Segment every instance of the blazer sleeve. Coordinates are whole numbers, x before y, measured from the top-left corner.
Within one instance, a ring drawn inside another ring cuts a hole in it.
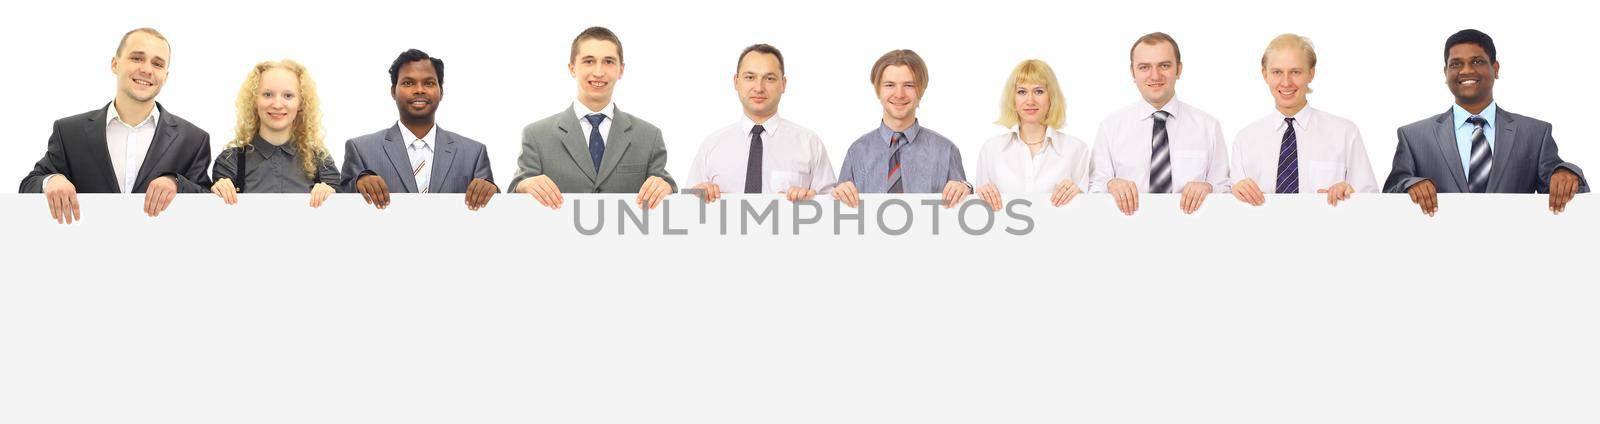
[[[506,188],[507,193],[515,192],[517,185],[523,180],[544,174],[542,159],[537,142],[538,137],[536,124],[524,128],[522,136],[522,146],[517,163],[518,171],[511,182]]]
[[[1392,165],[1391,172],[1384,185],[1384,193],[1408,193],[1411,186],[1426,179],[1416,175],[1416,162],[1404,128],[1397,129],[1398,141]]]
[[[45,177],[56,174],[71,174],[70,166],[67,160],[65,147],[59,121],[53,127],[47,147],[47,151],[43,158],[38,161],[34,167],[21,182],[18,193],[42,193]]]
[[[191,127],[187,129],[197,132],[196,140],[199,144],[194,155],[189,159],[187,169],[177,172],[170,172],[177,178],[179,193],[209,193],[212,182],[208,172],[211,166],[210,143],[209,134],[196,128]]]
[[[1562,160],[1558,154],[1558,149],[1552,135],[1552,127],[1546,126],[1541,138],[1538,161],[1539,180],[1536,189],[1536,193],[1549,193],[1550,179],[1556,169],[1566,169],[1576,174],[1580,180],[1579,193],[1589,193],[1589,186],[1580,167],[1574,164]]]
[[[672,193],[676,193],[678,189],[676,182],[666,169],[667,159],[667,152],[662,134],[658,130],[655,134],[655,139],[652,143],[653,149],[649,160],[648,169],[648,175],[662,178],[671,187]]]
[[[341,192],[356,192],[355,185],[361,174],[368,169],[356,147],[355,139],[351,139],[346,141],[344,149],[345,157],[342,165],[339,182],[336,188]]]
[[[475,162],[472,179],[484,179],[493,185],[494,181],[491,165],[486,146],[480,146]]]
[[[236,156],[238,149],[230,148],[224,148],[218,155],[213,163],[212,176],[212,180],[214,183],[224,179],[232,180],[237,187],[238,183],[238,173]]]

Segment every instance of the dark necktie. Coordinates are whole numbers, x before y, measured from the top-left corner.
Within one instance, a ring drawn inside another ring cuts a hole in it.
[[[600,131],[601,124],[607,116],[597,113],[585,116],[591,125],[591,129],[588,140],[588,148],[596,174],[598,175],[605,148],[604,142],[601,136]]]
[[[891,184],[888,193],[904,193],[902,181],[903,179],[900,172],[901,163],[900,158],[900,150],[902,143],[906,136],[903,132],[895,132],[891,137],[890,143],[891,147],[889,169],[887,177]]]
[[[1157,110],[1152,116],[1154,120],[1153,125],[1151,167],[1149,184],[1151,193],[1171,193],[1171,172],[1168,139],[1166,128],[1166,122],[1171,113]]]
[[[751,131],[751,135],[744,191],[746,193],[760,193],[762,186],[762,170],[763,144],[760,136],[764,131],[763,125],[755,125]]]
[[[1487,122],[1484,118],[1474,115],[1466,121],[1475,126],[1471,139],[1470,162],[1469,168],[1470,172],[1469,184],[1471,193],[1486,193],[1490,172],[1493,164],[1492,157],[1492,152],[1484,132]]]
[[[1298,188],[1299,183],[1297,141],[1294,125],[1295,118],[1285,117],[1286,129],[1282,139],[1278,161],[1276,184],[1276,193],[1299,193]]]

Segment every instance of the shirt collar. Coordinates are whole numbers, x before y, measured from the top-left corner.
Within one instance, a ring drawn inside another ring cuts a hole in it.
[[[1293,116],[1282,116],[1281,113],[1277,115],[1283,118],[1294,118],[1294,122],[1297,130],[1302,132],[1316,120],[1318,116],[1317,111],[1308,105],[1304,107]],[[1276,129],[1281,132],[1285,129],[1286,123],[1281,118],[1276,125]]]
[[[1461,129],[1468,124],[1465,122],[1473,115],[1459,105],[1452,105],[1453,112],[1454,128]],[[1486,122],[1485,126],[1486,130],[1493,129],[1496,121],[1497,107],[1496,102],[1491,102],[1478,116],[1482,117]]]
[[[911,126],[902,132],[906,135],[906,142],[914,142],[918,137],[920,130],[920,119],[916,119]],[[881,140],[887,145],[890,139],[896,131],[889,128],[886,123],[880,122],[880,127],[878,131]]]
[[[265,158],[270,158],[278,152],[281,152],[291,157],[295,156],[296,151],[293,147],[293,141],[287,142],[280,146],[274,146],[258,134],[251,140],[251,147]]]
[[[1047,152],[1059,156],[1061,155],[1059,145],[1064,141],[1060,139],[1064,136],[1057,130],[1046,127],[1043,152]],[[1020,127],[1012,127],[1010,132],[1011,136],[1010,140],[1002,146],[1002,152],[1014,148],[1026,148],[1026,144],[1022,139],[1020,133]]]
[[[433,148],[437,146],[435,142],[437,133],[439,130],[439,126],[435,123],[429,130],[422,138],[422,139],[428,147]],[[405,139],[405,146],[409,148],[412,142],[416,140],[415,135],[406,127],[401,123],[397,122],[397,126]]]
[[[1152,105],[1142,100],[1138,104],[1138,108],[1141,120],[1148,119],[1152,119],[1152,115],[1158,110],[1166,111],[1170,115],[1169,120],[1182,115],[1182,108],[1183,104],[1174,97],[1165,104],[1161,109],[1157,109]]]
[[[612,120],[616,117],[615,110],[615,106],[614,102],[609,103],[598,112],[591,112],[588,107],[578,100],[574,100],[572,108],[577,118],[587,124],[587,116],[594,113],[599,113],[605,115],[606,120]]]
[[[778,132],[781,127],[783,122],[778,115],[775,114],[762,124],[764,139],[770,139]],[[751,119],[747,115],[741,114],[741,119],[740,124],[743,130],[743,134],[747,136],[752,132],[753,127],[757,124]]]
[[[154,126],[159,120],[160,110],[159,106],[152,108],[151,112],[147,118],[136,125],[129,126],[122,121],[116,109],[114,101],[107,107],[107,126],[118,124],[137,129],[147,126]]]

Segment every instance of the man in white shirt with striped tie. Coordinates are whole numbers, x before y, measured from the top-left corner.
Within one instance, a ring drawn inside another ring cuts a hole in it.
[[[1175,99],[1175,86],[1182,72],[1181,53],[1175,40],[1166,34],[1157,32],[1141,36],[1130,51],[1130,70],[1135,84],[1143,97],[1142,101],[1111,114],[1100,125],[1093,150],[1090,192],[1112,193],[1120,212],[1131,216],[1138,208],[1139,193],[1182,193],[1180,207],[1185,214],[1197,211],[1208,193],[1228,190],[1228,169],[1226,148],[1219,123],[1208,114]]]
[[[1355,192],[1376,193],[1379,188],[1358,128],[1349,120],[1309,107],[1307,97],[1312,91],[1309,85],[1315,77],[1316,53],[1309,39],[1295,34],[1283,34],[1271,41],[1262,57],[1262,76],[1275,101],[1276,111],[1247,126],[1236,135],[1231,164],[1231,191],[1236,199],[1255,206],[1264,205],[1266,193],[1288,194],[1313,192],[1325,195],[1328,203],[1335,206]]]
[[[741,53],[733,80],[734,86],[743,107],[743,116],[736,122],[709,135],[700,148],[691,167],[688,182],[706,202],[715,202],[724,192],[743,193],[783,193],[789,201],[808,200],[831,189],[836,177],[824,145],[820,137],[812,131],[777,116],[779,102],[787,84],[783,56],[779,50],[767,44],[757,44],[748,47]]]

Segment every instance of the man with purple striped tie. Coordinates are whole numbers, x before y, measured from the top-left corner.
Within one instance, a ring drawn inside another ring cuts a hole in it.
[[[1236,137],[1230,162],[1232,193],[1239,200],[1259,207],[1266,202],[1265,193],[1313,193],[1325,195],[1329,204],[1335,206],[1355,192],[1376,193],[1379,188],[1358,128],[1353,122],[1309,106],[1307,97],[1312,91],[1309,85],[1315,77],[1317,57],[1310,39],[1296,34],[1283,34],[1271,41],[1262,56],[1262,76],[1275,101],[1276,111],[1243,128]]]
[[[1559,158],[1552,134],[1552,124],[1497,108],[1491,90],[1500,70],[1493,39],[1478,30],[1468,29],[1453,34],[1446,41],[1444,74],[1447,86],[1455,97],[1455,105],[1448,111],[1398,129],[1399,140],[1392,170],[1385,184],[1385,192],[1408,193],[1425,214],[1432,216],[1438,209],[1437,193],[1549,193],[1549,211],[1559,214],[1576,194],[1590,190],[1580,168]]]

